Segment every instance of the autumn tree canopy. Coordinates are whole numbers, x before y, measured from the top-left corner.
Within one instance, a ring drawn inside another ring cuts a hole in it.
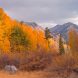
[[[1,31],[0,36],[0,49],[1,49],[5,52],[10,52],[11,48],[13,50],[11,51],[19,49],[20,52],[21,48],[23,50],[27,49],[31,51],[37,51],[39,49],[47,51],[48,50],[48,46],[47,42],[45,38],[45,34],[44,30],[40,30],[33,28],[30,26],[26,24],[20,22],[16,20],[11,19],[3,10],[4,9],[0,8],[0,33]],[[19,47],[16,47],[17,46]]]
[[[27,49],[29,47],[30,43],[30,42],[27,36],[22,30],[22,29],[17,26],[15,26],[12,30],[10,36],[9,41],[10,39],[11,51],[11,52],[15,51],[15,47],[17,52],[18,50],[20,52],[22,47],[24,48],[22,49]]]

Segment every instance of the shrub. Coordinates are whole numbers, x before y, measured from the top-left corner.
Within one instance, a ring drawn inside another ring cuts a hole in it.
[[[75,61],[71,55],[67,54],[63,55],[59,55],[55,57],[54,58],[52,63],[52,67],[57,70],[68,70],[72,69],[75,63]]]
[[[4,68],[6,64],[7,66],[9,63],[9,59],[7,55],[2,55],[0,58],[0,69]]]
[[[28,58],[27,56],[24,60],[23,58],[21,65],[20,63],[20,69],[23,70],[29,70],[27,71],[34,70],[42,70],[49,66],[51,63],[51,61],[52,57],[50,53],[41,52],[37,52],[31,53],[31,51],[28,55]]]

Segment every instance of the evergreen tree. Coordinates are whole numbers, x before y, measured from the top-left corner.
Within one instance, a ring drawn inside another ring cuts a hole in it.
[[[51,38],[52,38],[52,36],[50,31],[47,26],[45,30],[45,35],[46,39]]]
[[[46,27],[45,32],[45,38],[48,42],[48,46],[50,49],[50,46],[49,43],[50,45],[49,38],[53,38],[52,37],[50,30],[49,31],[48,27]]]
[[[65,52],[63,44],[62,37],[60,33],[59,42],[59,49],[60,55],[64,54]]]

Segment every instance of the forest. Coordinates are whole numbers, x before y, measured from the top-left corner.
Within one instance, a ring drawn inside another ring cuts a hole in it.
[[[58,72],[59,75],[61,71],[62,73],[60,74],[65,74],[63,75],[67,78],[72,71],[78,73],[78,33],[75,29],[71,28],[68,33],[68,41],[65,41],[60,33],[59,35],[58,33],[58,37],[54,37],[51,33],[49,29],[49,28],[42,29],[38,29],[34,28],[23,22],[18,21],[13,19],[6,14],[2,8],[0,8],[0,69],[2,70],[4,69],[6,65],[13,65],[20,71],[50,71],[54,72],[54,71]],[[50,78],[49,76],[48,78]]]

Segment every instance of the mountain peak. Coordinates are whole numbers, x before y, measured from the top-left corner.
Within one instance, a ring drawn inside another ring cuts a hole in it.
[[[37,23],[33,22],[24,22],[27,24],[33,27],[37,27],[39,25]]]
[[[66,26],[64,25],[69,26],[75,25],[75,26],[77,25],[71,22],[68,22],[62,25]]]
[[[67,24],[75,24],[71,22],[66,22],[68,23],[64,23]]]
[[[68,33],[71,28],[73,28],[77,30],[78,32],[78,25],[77,25],[73,23],[69,22],[67,23],[66,23],[62,25],[57,25],[54,27],[50,29],[51,33],[56,35],[61,34],[62,34],[63,38],[67,40],[68,38]]]

